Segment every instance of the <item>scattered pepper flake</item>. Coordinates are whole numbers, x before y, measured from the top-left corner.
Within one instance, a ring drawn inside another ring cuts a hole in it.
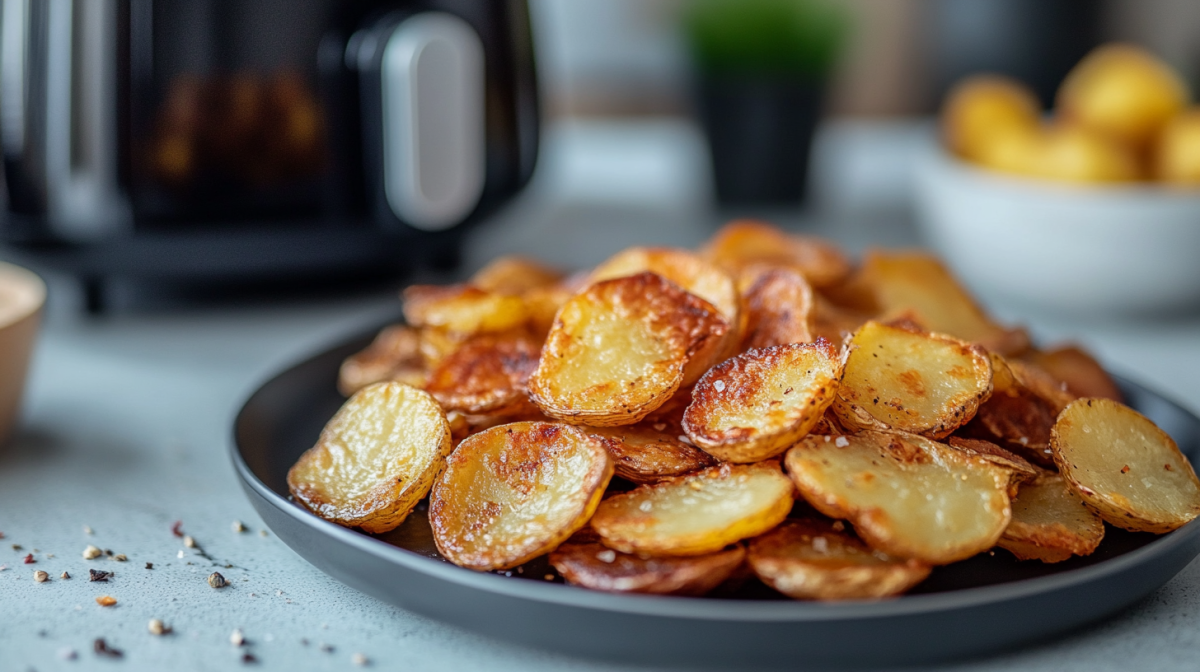
[[[208,585],[215,589],[226,587],[228,584],[227,580],[218,572],[214,572],[207,577]]]
[[[1171,464],[1168,463],[1163,465],[1166,471],[1173,471],[1173,468]]]
[[[145,565],[145,569],[149,570],[153,570],[154,566],[152,562],[146,562]]]
[[[61,579],[66,580],[71,578],[68,572],[67,571],[63,571],[60,576]]]
[[[94,559],[102,555],[102,551],[97,547],[93,545],[88,545],[84,550],[82,554],[84,559]]]
[[[14,551],[18,551],[23,550],[23,546],[22,546],[18,544],[12,544],[12,548]]]
[[[148,630],[152,635],[160,636],[171,633],[172,629],[164,624],[164,622],[160,619],[151,619],[148,623]]]
[[[40,570],[36,570],[34,573],[34,578],[35,582],[42,583],[49,581],[49,575],[47,572]]]
[[[1119,471],[1123,474],[1127,474],[1130,470],[1130,469],[1129,465],[1124,465],[1122,469]]]
[[[258,662],[257,658],[252,654],[248,652],[243,654],[242,659],[243,664],[253,664]]]
[[[101,571],[89,568],[89,582],[107,582],[110,577],[114,574],[111,572]]]
[[[5,537],[4,533],[1,530],[0,532],[0,539],[4,539]]]
[[[185,535],[182,531],[182,520],[177,520],[172,524],[171,529],[172,534],[177,537],[182,537]]]
[[[34,558],[32,552],[23,557],[23,564],[33,564],[37,561]]]
[[[329,644],[322,642],[319,646],[320,650],[326,653],[331,653],[335,650],[333,646]]]
[[[243,523],[239,520],[234,520],[231,526],[232,530],[236,533],[242,533],[246,531],[246,528]]]
[[[235,628],[232,632],[229,638],[231,644],[236,647],[240,647],[246,644],[246,640],[243,631],[239,628]]]
[[[95,598],[96,603],[102,607],[109,607],[113,606],[117,604],[117,600],[109,595],[103,595]]]
[[[124,562],[128,560],[127,556],[124,554],[116,554],[113,559],[116,561],[120,562]]]

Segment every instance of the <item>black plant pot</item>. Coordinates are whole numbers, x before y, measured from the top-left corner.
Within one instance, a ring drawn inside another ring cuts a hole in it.
[[[725,205],[800,205],[805,199],[810,147],[822,107],[824,86],[816,81],[784,78],[706,77],[699,82],[699,113],[710,145],[718,203]]]

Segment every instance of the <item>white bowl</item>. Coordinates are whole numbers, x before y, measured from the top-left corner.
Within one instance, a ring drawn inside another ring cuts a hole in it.
[[[1080,185],[1008,176],[972,166],[946,153],[931,140],[929,151],[923,151],[917,162],[915,187],[917,220],[928,242],[935,246],[958,275],[977,292],[1037,308],[1076,313],[1154,313],[1200,305],[1200,190],[1181,190],[1146,184],[1114,185]]]

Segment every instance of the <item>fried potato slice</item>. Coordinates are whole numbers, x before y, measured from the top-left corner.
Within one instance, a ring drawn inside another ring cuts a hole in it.
[[[683,428],[695,445],[722,461],[743,463],[756,462],[780,454],[821,421],[826,410],[835,398],[845,359],[829,341],[821,339],[815,343],[795,343],[747,351],[712,368],[693,389],[693,400],[683,416]]]
[[[936,438],[944,437],[972,419],[980,405],[991,393],[992,368],[988,353],[979,346],[938,334],[927,334],[903,325],[888,325],[872,321],[860,328],[852,338],[843,376],[832,408],[844,427],[866,429],[894,429]]]
[[[633,424],[670,399],[685,380],[685,370],[693,356],[724,336],[729,326],[711,305],[656,274],[644,273],[594,283],[564,304],[545,343],[539,363],[529,381],[531,399],[547,416],[578,424],[609,426]]]
[[[876,314],[839,305],[820,293],[815,293],[812,326],[812,332],[814,336],[822,337],[834,343],[841,343],[876,315]]]
[[[536,410],[528,399],[526,389],[528,378],[536,366],[540,355],[541,343],[524,332],[511,332],[504,334],[482,334],[471,338],[439,363],[430,374],[425,389],[448,411],[457,411],[468,414],[513,415],[532,412]]]
[[[322,518],[347,527],[360,527],[369,533],[382,533],[399,526],[419,500],[427,494],[451,449],[451,432],[445,416],[435,400],[425,392],[400,383],[388,382],[371,385],[356,392],[327,423],[314,447],[305,452],[289,471],[287,477],[289,489],[295,500]]]
[[[562,273],[533,260],[518,256],[503,256],[495,259],[474,274],[468,283],[486,292],[508,295],[521,295],[530,290],[555,284],[564,277]]]
[[[1123,396],[1111,377],[1094,358],[1078,346],[1068,345],[1045,351],[1032,351],[1024,355],[1025,359],[1041,368],[1054,378],[1065,383],[1068,392],[1077,397],[1107,398],[1119,402],[1123,401]]]
[[[1179,450],[1174,440],[1143,415],[1118,402],[1106,399],[1082,398],[1071,403],[1059,416],[1053,428],[1050,444],[1059,470],[1075,492],[1107,522],[1127,530],[1164,533],[1180,527],[1200,514],[1200,483],[1189,461]]]
[[[761,265],[750,266],[742,270],[738,279],[738,285],[745,311],[746,323],[739,350],[768,347],[778,345],[810,342],[814,340],[813,331],[814,300],[812,289],[802,275],[790,268]]]
[[[1084,505],[1083,501],[1066,484],[1059,474],[1046,474],[1031,484],[1022,485],[1018,494],[1012,502],[1012,520],[997,545],[1010,551],[1020,560],[1036,559],[1046,563],[1062,562],[1074,555],[1086,556],[1094,552],[1104,537],[1105,529],[1101,518]]]
[[[434,486],[428,509],[435,542],[442,555],[457,565],[478,570],[508,569],[552,550],[586,524],[599,503],[612,474],[612,463],[600,442],[575,427],[558,423],[520,422],[486,429],[463,440],[447,460],[447,467]]]
[[[1073,399],[1059,383],[1035,366],[1019,361],[1006,361],[997,355],[992,354],[994,391],[990,398],[980,406],[974,419],[963,431],[969,435],[995,442],[1022,455],[1039,466],[1052,468],[1054,464],[1049,446],[1050,432],[1058,413]]]
[[[711,554],[686,557],[644,557],[618,552],[597,543],[575,544],[569,543],[561,546],[550,555],[550,563],[569,583],[591,589],[609,592],[696,596],[704,595],[728,579],[745,559],[745,548],[739,545]]]
[[[709,241],[699,253],[706,259],[734,273],[751,264],[763,263],[790,268],[802,274],[812,287],[824,287],[834,284],[849,274],[851,267],[849,259],[837,248],[822,239],[789,234],[769,224],[751,220],[737,220],[724,225]]]
[[[802,496],[815,508],[830,517],[850,519],[859,535],[873,548],[898,557],[912,558],[936,565],[958,561],[993,547],[1007,526],[1011,516],[1009,495],[1010,471],[978,457],[916,435],[888,432],[867,431],[842,437],[807,436],[786,453],[786,468]]]
[[[790,598],[810,600],[878,599],[904,593],[927,577],[931,570],[930,565],[917,560],[896,558],[872,549],[851,534],[838,530],[833,522],[810,518],[788,520],[770,532],[750,541],[747,558],[756,575],[764,582]]]
[[[591,522],[605,546],[624,552],[651,555],[692,556],[716,552],[742,539],[759,535],[773,528],[786,518],[793,504],[793,487],[790,480],[780,471],[778,461],[768,461],[749,465],[721,465],[690,475],[650,485],[610,497],[602,502]]]
[[[470,285],[435,286],[431,285],[412,285],[403,292],[403,308],[405,320],[411,325],[417,327],[433,327],[461,335],[501,332],[521,328],[528,322],[530,315],[523,299],[519,296],[489,292]]]
[[[1032,482],[1041,476],[1042,472],[1025,459],[989,441],[978,439],[952,436],[947,439],[947,443],[952,447],[1012,471],[1013,475],[1013,486],[1010,490],[1010,495],[1015,495],[1017,485]]]
[[[420,336],[418,331],[404,325],[393,325],[383,329],[367,348],[347,358],[339,368],[338,389],[343,395],[348,396],[371,384],[393,380],[420,388],[425,384],[428,373],[425,369],[420,348]]]
[[[586,431],[601,441],[613,460],[615,475],[638,484],[652,483],[700,470],[715,465],[715,460],[706,453],[681,441],[676,437],[650,427],[632,426],[605,428],[591,428]]]

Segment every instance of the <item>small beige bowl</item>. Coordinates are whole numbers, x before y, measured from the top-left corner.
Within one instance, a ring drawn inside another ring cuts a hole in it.
[[[46,285],[37,275],[21,267],[0,261],[0,443],[7,441],[19,414],[21,400],[46,294]]]

